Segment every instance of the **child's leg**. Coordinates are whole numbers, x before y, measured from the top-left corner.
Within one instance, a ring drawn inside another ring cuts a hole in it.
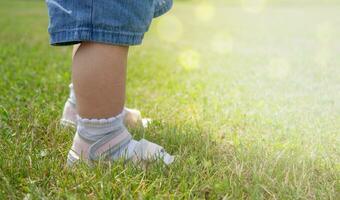
[[[75,7],[73,1],[46,1],[50,18],[49,29],[51,45],[69,45],[81,41],[93,41],[91,42],[83,42],[75,52],[73,63],[73,74],[72,78],[76,95],[77,109],[79,115],[77,119],[77,129],[68,158],[68,163],[72,164],[80,158],[91,161],[102,158],[114,160],[126,154],[121,152],[127,152],[127,157],[132,159],[137,158],[144,160],[149,160],[157,154],[162,156],[165,163],[171,163],[173,159],[162,147],[143,139],[139,141],[132,140],[131,135],[123,124],[123,111],[125,96],[125,86],[126,64],[128,48],[116,45],[128,46],[141,44],[144,34],[148,29],[153,17],[159,16],[169,10],[172,4],[171,0],[159,1],[109,1],[97,2],[81,1]]]
[[[70,84],[70,92],[69,97],[65,104],[63,114],[61,121],[62,125],[67,126],[72,126],[72,127],[76,126],[76,117],[77,113],[76,108],[76,99],[73,84]],[[150,119],[142,119],[142,117],[140,111],[134,109],[124,108],[124,123],[126,126],[133,127],[142,126],[147,126],[150,121]],[[80,45],[81,44],[77,44],[73,46],[72,57],[72,61],[74,57]]]
[[[84,42],[79,48],[74,56],[72,74],[72,78],[77,100],[77,110],[79,115],[84,118],[95,119],[107,118],[118,115],[123,110],[125,99],[125,88],[126,66],[127,61],[128,47],[117,46],[95,43],[88,43]]]
[[[73,62],[73,73],[72,77],[77,100],[77,110],[79,114],[77,130],[70,153],[68,157],[68,163],[72,164],[81,157],[86,160],[94,160],[101,158],[115,160],[121,157],[138,160],[149,160],[159,156],[162,157],[163,161],[168,164],[173,161],[173,157],[166,153],[162,147],[153,143],[144,140],[138,141],[133,140],[131,135],[127,130],[123,124],[123,110],[125,98],[126,65],[127,61],[128,47],[101,44],[97,43],[83,43],[76,52]]]

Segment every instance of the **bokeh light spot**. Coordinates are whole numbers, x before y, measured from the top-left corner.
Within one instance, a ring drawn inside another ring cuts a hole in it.
[[[195,15],[198,20],[203,21],[209,21],[213,19],[215,15],[215,8],[213,4],[207,1],[200,1],[196,6],[195,11]]]
[[[168,15],[163,17],[161,17],[156,26],[158,37],[162,40],[169,42],[174,42],[178,41],[181,37],[183,33],[183,25],[181,21],[174,15]]]
[[[215,34],[212,39],[211,43],[211,47],[214,52],[221,54],[228,54],[232,52],[234,43],[232,36],[229,33],[225,32],[221,32],[216,34]]]
[[[267,2],[265,1],[267,0],[242,0],[242,6],[245,11],[251,13],[259,13],[263,11],[266,7]]]
[[[185,50],[179,54],[178,61],[179,59],[179,64],[185,69],[190,71],[191,70],[199,68],[200,64],[200,55],[197,51],[190,49],[189,50]]]

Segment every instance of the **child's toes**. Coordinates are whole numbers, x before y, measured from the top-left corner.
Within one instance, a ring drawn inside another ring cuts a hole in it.
[[[163,147],[157,144],[151,142],[145,139],[141,139],[134,149],[135,153],[132,159],[134,162],[143,161],[152,161],[158,159],[160,159],[167,165],[171,164],[174,160],[174,157],[167,153]]]

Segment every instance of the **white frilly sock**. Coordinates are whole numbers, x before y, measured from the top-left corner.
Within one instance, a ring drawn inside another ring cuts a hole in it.
[[[134,161],[152,160],[157,158],[161,158],[165,164],[169,164],[173,161],[174,157],[166,153],[163,147],[143,139],[139,141],[133,140],[131,135],[123,124],[123,113],[122,113],[114,117],[106,119],[84,119],[78,116],[77,126],[77,130],[74,138],[72,147],[68,155],[68,159],[67,161],[68,165],[72,165],[80,159],[91,162],[100,159],[115,161],[120,158],[131,159]]]

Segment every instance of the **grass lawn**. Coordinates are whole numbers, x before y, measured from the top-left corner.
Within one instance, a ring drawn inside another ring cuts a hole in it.
[[[0,1],[0,199],[84,199],[136,198],[155,199],[337,199],[340,195],[340,50],[340,4],[293,5],[289,4],[248,7],[220,3],[200,4],[189,2],[176,2],[172,13],[154,21],[141,47],[130,48],[127,93],[127,107],[140,109],[144,115],[155,120],[146,130],[130,130],[137,139],[144,137],[160,144],[170,153],[177,155],[177,161],[169,167],[156,162],[144,170],[122,162],[111,164],[101,164],[93,168],[82,165],[72,170],[65,168],[66,155],[71,145],[73,131],[63,129],[58,125],[63,105],[67,97],[70,78],[71,47],[50,47],[48,42],[47,25],[47,12],[43,1]]]

